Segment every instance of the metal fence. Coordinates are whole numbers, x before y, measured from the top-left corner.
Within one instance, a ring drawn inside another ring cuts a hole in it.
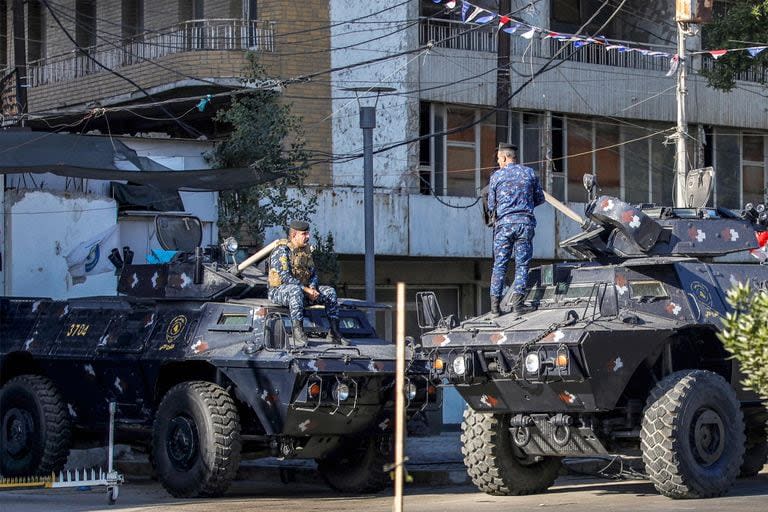
[[[251,21],[239,19],[205,19],[184,22],[162,30],[147,32],[129,40],[95,46],[30,62],[28,66],[28,86],[33,87],[69,80],[107,71],[103,68],[116,69],[173,54],[188,52],[219,50],[273,52],[275,48],[274,22]],[[97,61],[105,67],[101,67],[93,61]]]
[[[605,45],[592,43],[575,49],[572,42],[543,37],[538,31],[530,40],[518,36],[526,29],[520,27],[519,32],[511,36],[511,55],[527,57],[549,58],[553,56],[557,59],[590,64],[662,72],[668,71],[670,66],[669,57],[659,55],[655,56],[633,51],[608,50]],[[480,25],[453,20],[440,20],[423,18],[420,27],[420,40],[422,45],[431,42],[438,47],[492,53],[496,53],[498,36],[495,23]],[[768,66],[756,65],[736,76],[737,80],[753,82],[764,82],[768,80]],[[642,49],[652,52],[662,52],[671,56],[677,52],[676,46],[643,44]],[[701,66],[706,69],[711,68],[714,62],[712,58],[704,55],[701,61]],[[637,48],[638,42],[618,41],[612,40],[611,43]],[[693,66],[695,61],[691,59],[688,66]]]

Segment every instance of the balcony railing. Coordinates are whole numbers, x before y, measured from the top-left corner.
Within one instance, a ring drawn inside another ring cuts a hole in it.
[[[635,51],[623,52],[616,50],[607,50],[605,46],[600,44],[590,44],[576,49],[570,42],[547,38],[538,33],[530,40],[515,35],[511,37],[511,55],[526,57],[549,58],[557,54],[557,59],[592,64],[642,70],[665,72],[669,70],[669,58],[644,54]],[[420,27],[421,45],[433,41],[438,47],[491,53],[496,53],[498,36],[495,23],[480,25],[453,20],[441,20],[423,18]],[[758,65],[736,75],[737,80],[759,82],[768,80],[768,66]],[[667,45],[641,44],[641,48],[656,52],[662,52],[672,55],[676,53],[676,47]],[[707,68],[712,66],[712,59],[705,55],[701,60],[702,67]],[[628,47],[637,48],[639,43],[617,41],[611,40],[617,44],[623,44]],[[691,67],[696,61],[692,59],[688,63]]]
[[[90,47],[83,50],[106,68],[116,69],[178,53],[216,50],[221,51],[246,51],[273,52],[275,47],[274,22],[252,21],[237,19],[205,19],[184,22],[165,29],[144,33],[132,39]],[[81,52],[74,51],[30,62],[28,68],[28,79],[29,87],[33,87],[67,81],[86,76],[107,71]]]

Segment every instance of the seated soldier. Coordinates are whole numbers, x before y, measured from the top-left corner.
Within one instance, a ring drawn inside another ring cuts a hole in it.
[[[294,343],[299,346],[307,345],[307,338],[303,328],[304,307],[308,304],[321,304],[325,306],[330,326],[328,337],[333,344],[349,345],[349,341],[342,337],[339,327],[338,305],[336,291],[331,286],[318,286],[318,279],[309,244],[309,223],[302,221],[291,221],[288,238],[280,240],[270,256],[270,267],[268,279],[269,287],[268,297],[271,302],[289,307]]]

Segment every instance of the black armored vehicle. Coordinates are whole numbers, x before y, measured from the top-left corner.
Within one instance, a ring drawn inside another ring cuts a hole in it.
[[[357,304],[341,301],[340,330],[351,343],[346,346],[331,343],[326,337],[329,327],[323,308],[307,308],[304,327],[310,341],[304,347],[294,344],[288,310],[266,300],[266,276],[248,263],[268,254],[266,250],[238,265],[220,264],[198,246],[202,235],[198,218],[157,216],[158,237],[166,249],[178,249],[167,263],[131,264],[130,250],[112,251],[112,259],[120,271],[117,296],[54,300],[43,298],[0,298],[0,423],[0,474],[6,477],[49,473],[61,469],[72,446],[105,439],[109,402],[117,402],[116,440],[146,448],[161,483],[174,497],[221,496],[234,477],[242,457],[316,458],[320,474],[335,490],[368,493],[383,488],[388,481],[387,462],[394,415],[396,353],[394,345],[379,337]],[[435,389],[429,380],[428,359],[410,349],[406,382],[407,410],[412,413],[434,402]]]
[[[510,312],[511,289],[503,299],[501,316],[488,314],[460,322],[447,322],[440,314],[432,294],[417,297],[422,327],[432,330],[422,335],[424,347],[434,347],[435,366],[446,383],[453,384],[468,404],[462,427],[463,458],[475,486],[492,495],[509,495],[543,492],[555,481],[562,458],[642,454],[646,472],[660,493],[673,498],[704,498],[725,494],[737,476],[758,474],[767,459],[766,424],[768,413],[755,394],[741,389],[739,368],[718,339],[722,318],[730,309],[724,296],[734,283],[750,281],[753,290],[768,290],[768,265],[715,262],[724,255],[758,248],[756,234],[768,229],[764,206],[749,207],[740,215],[722,208],[674,208],[630,205],[616,198],[593,195],[585,210],[584,231],[560,244],[582,261],[550,264],[530,270],[524,312]]]

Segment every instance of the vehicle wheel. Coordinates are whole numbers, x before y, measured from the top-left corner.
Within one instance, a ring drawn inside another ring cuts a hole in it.
[[[500,496],[533,494],[543,492],[551,486],[557,477],[561,464],[560,457],[533,457],[525,454],[513,444],[509,430],[510,415],[480,413],[467,407],[464,412],[461,438],[464,461],[468,473],[476,487],[487,494]]]
[[[4,385],[0,393],[0,418],[2,422],[2,432],[0,436],[0,474],[6,477],[40,475],[49,475],[62,469],[67,459],[71,443],[71,424],[66,404],[54,384],[47,378],[35,375],[24,375],[12,379]]]
[[[168,391],[159,406],[153,428],[152,450],[159,481],[172,496],[180,498],[220,496],[227,490],[239,467],[241,446],[239,415],[232,397],[221,387],[213,383],[196,381],[178,384]]]
[[[743,416],[735,393],[729,384],[720,376],[712,372],[701,370],[686,370],[671,374],[656,385],[647,401],[642,422],[641,443],[643,458],[648,476],[661,494],[673,498],[705,498],[721,496],[729,490],[738,474],[743,458],[745,441]]]
[[[341,446],[327,457],[318,461],[318,471],[329,486],[338,491],[346,493],[376,493],[386,488],[390,481],[388,473],[384,470],[384,466],[391,462],[389,444],[388,439],[376,436],[362,439],[343,439]]]
[[[739,477],[748,477],[757,475],[762,469],[768,461],[768,433],[765,418],[768,413],[764,407],[753,413],[745,413],[745,434],[746,438],[744,459],[740,469]]]

